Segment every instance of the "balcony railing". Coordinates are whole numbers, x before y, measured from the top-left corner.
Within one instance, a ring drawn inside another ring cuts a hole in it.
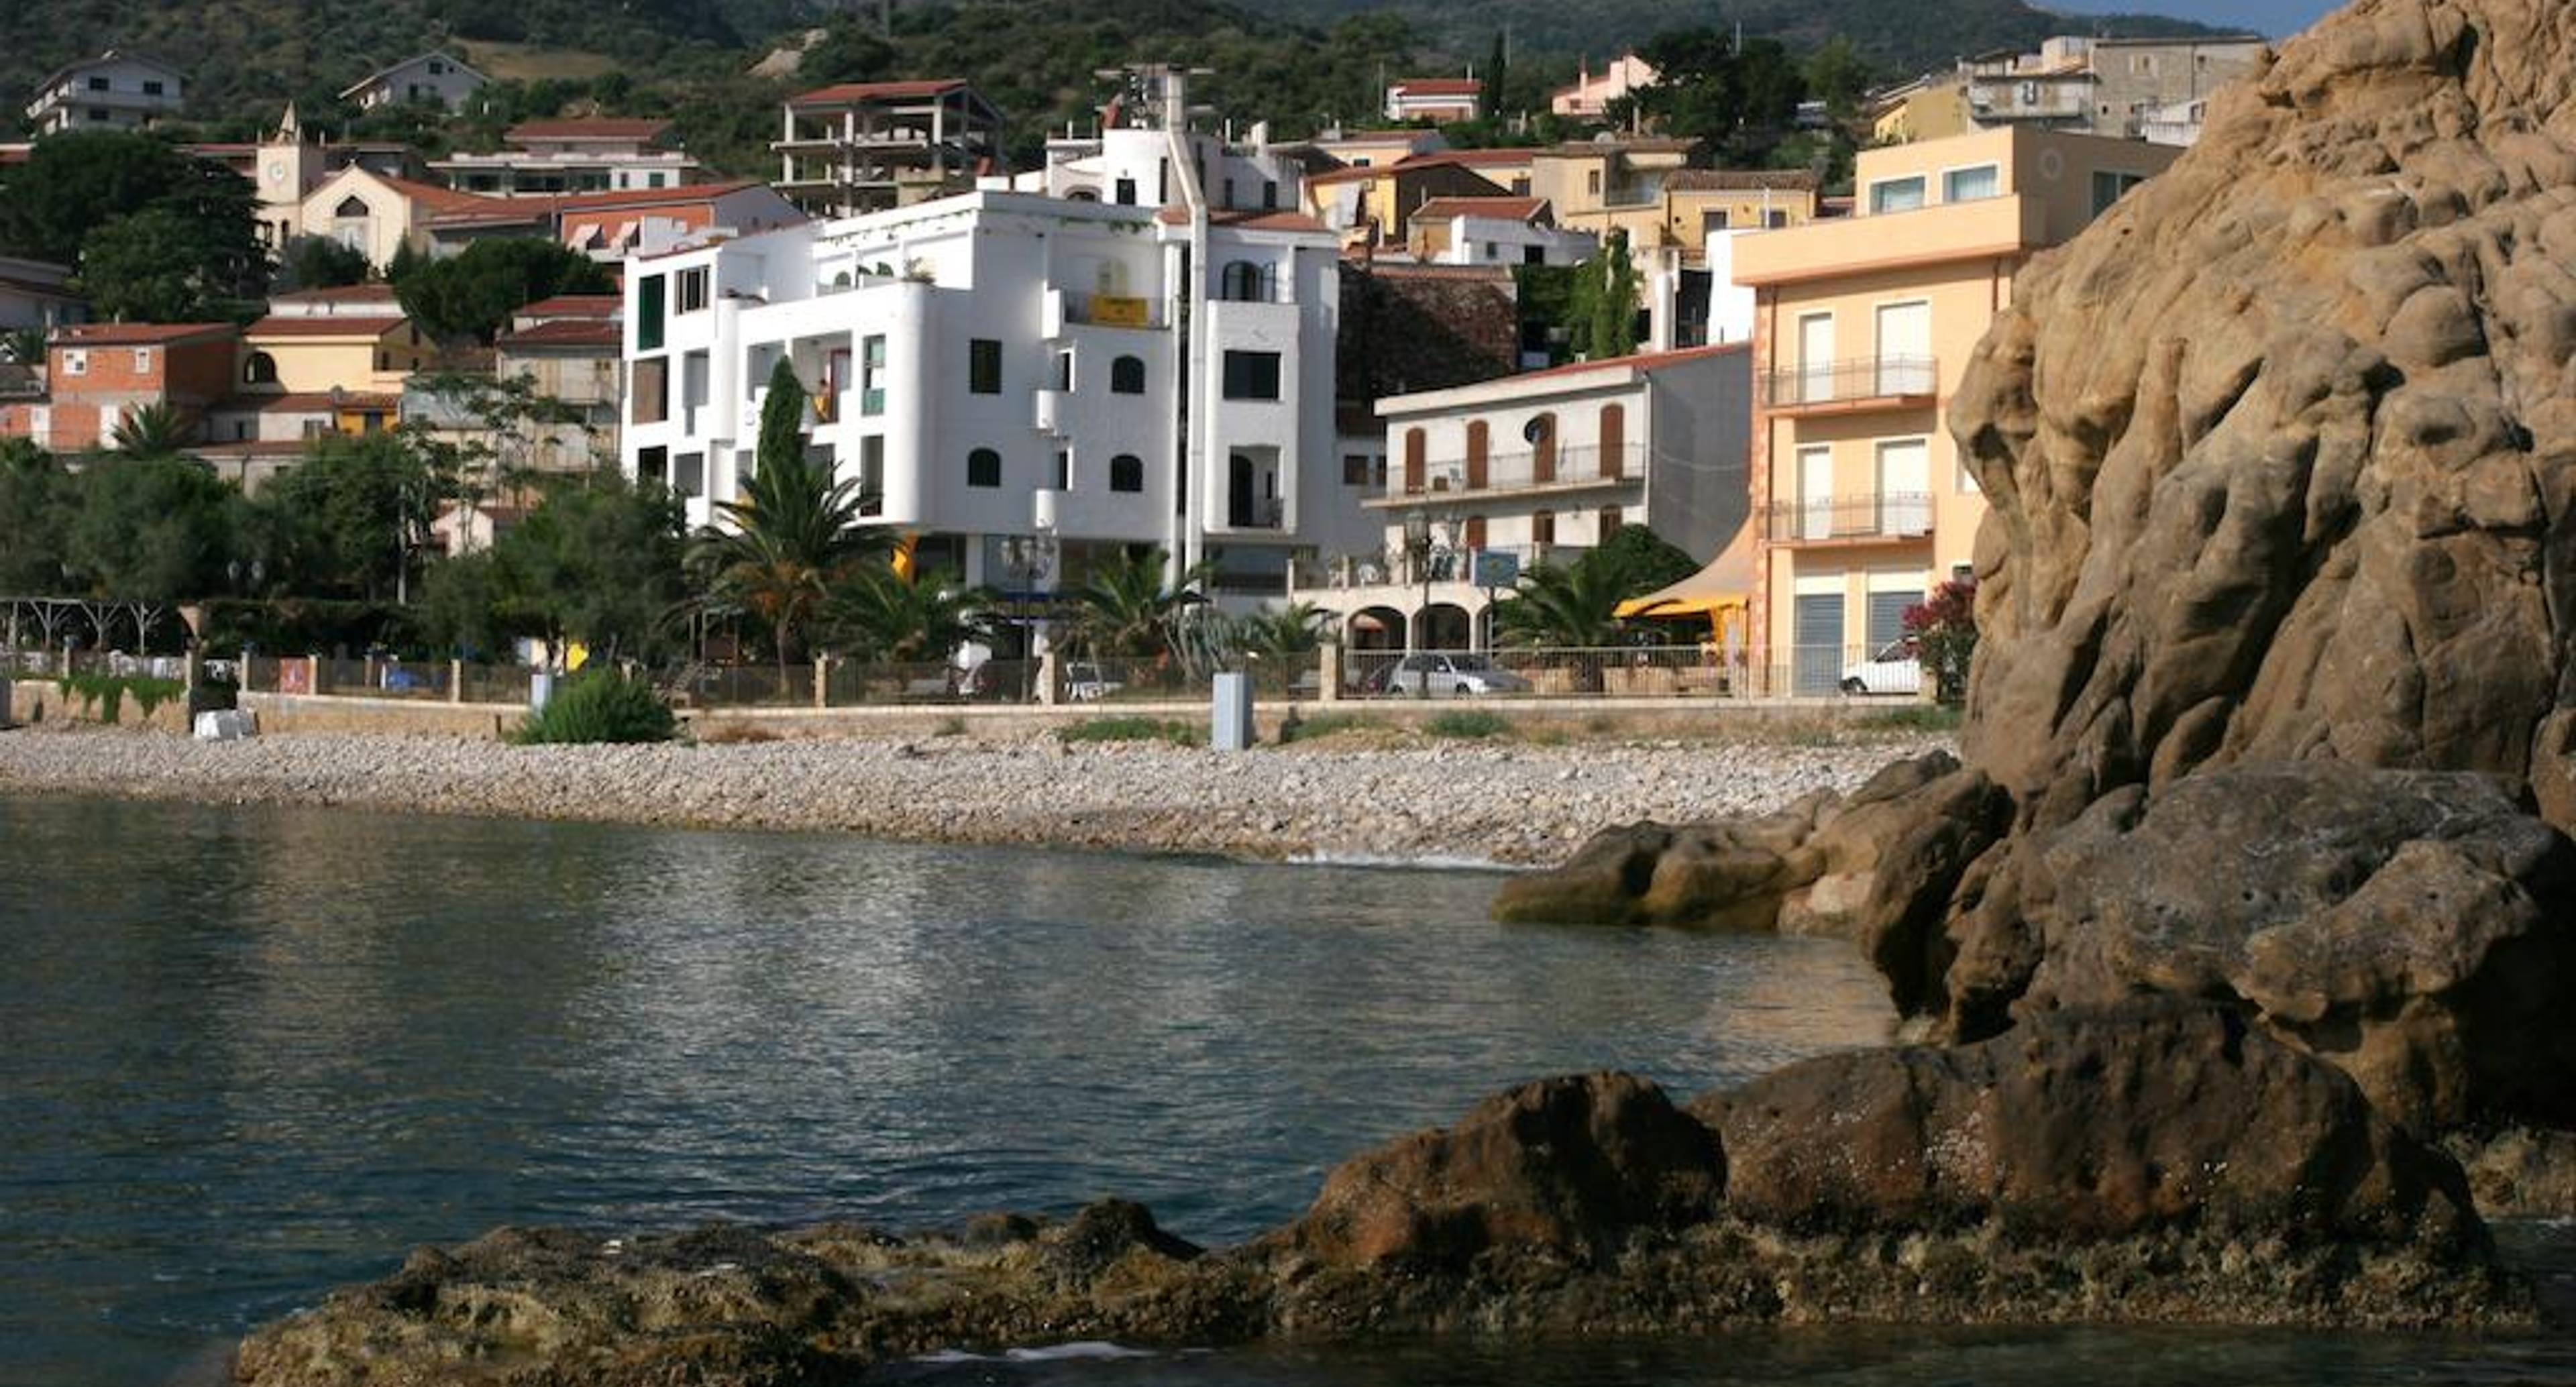
[[[1932,533],[1934,510],[1930,494],[1914,492],[1889,492],[1772,502],[1769,511],[1769,538],[1775,542],[1818,542],[1842,540],[1919,538]]]
[[[1467,547],[1436,544],[1419,555],[1400,550],[1293,560],[1289,572],[1291,592],[1342,590],[1387,587],[1418,587],[1425,583],[1473,583],[1485,555],[1511,555],[1522,574],[1541,566],[1567,567],[1590,552],[1590,546],[1545,543]]]
[[[1165,327],[1162,302],[1146,297],[1067,292],[1062,295],[1065,316],[1070,322],[1096,326],[1154,329]]]
[[[1565,447],[1489,454],[1485,459],[1452,458],[1429,462],[1418,478],[1400,472],[1403,492],[1381,504],[1414,504],[1429,498],[1540,488],[1610,484],[1644,479],[1645,455],[1642,445],[1626,445],[1606,451],[1597,447]]]
[[[1934,358],[1914,356],[1883,356],[1822,363],[1767,373],[1763,381],[1762,404],[1768,409],[1867,401],[1927,398],[1937,393],[1937,368]]]

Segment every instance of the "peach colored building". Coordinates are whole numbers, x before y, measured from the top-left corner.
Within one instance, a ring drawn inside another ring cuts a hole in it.
[[[1829,694],[1859,678],[1871,692],[1911,691],[1855,672],[1902,636],[1901,615],[1941,581],[1967,570],[1985,503],[1941,421],[1962,369],[2032,253],[2073,237],[2131,186],[2166,167],[2179,151],[2134,141],[2024,129],[2009,129],[1862,151],[1856,173],[1855,216],[1740,237],[1732,244],[1734,281],[1755,291],[1753,517],[1758,535],[1752,622],[1757,656],[1792,693]]]
[[[1656,84],[1658,77],[1657,69],[1631,51],[1611,62],[1598,72],[1590,70],[1587,63],[1580,68],[1577,82],[1554,92],[1551,97],[1551,110],[1556,115],[1579,119],[1598,119],[1604,116],[1609,102],[1634,95],[1637,90]]]

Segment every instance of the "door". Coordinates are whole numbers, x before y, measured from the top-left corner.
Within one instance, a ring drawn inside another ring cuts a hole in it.
[[[1601,407],[1599,419],[1599,475],[1606,479],[1617,479],[1624,476],[1624,407],[1612,402]]]
[[[1844,595],[1837,593],[1801,594],[1794,597],[1792,693],[1799,696],[1830,696],[1839,691],[1845,654],[1843,646]]]
[[[1229,456],[1228,525],[1237,528],[1250,528],[1256,524],[1257,494],[1253,459],[1244,454],[1236,453]]]
[[[1833,466],[1831,449],[1827,446],[1810,446],[1799,449],[1797,456],[1798,483],[1797,488],[1798,504],[1789,538],[1811,540],[1830,538],[1833,533]]]
[[[1884,442],[1877,446],[1877,477],[1879,534],[1900,537],[1928,535],[1931,528],[1931,498],[1929,492],[1928,440],[1916,439]]]
[[[1933,394],[1930,304],[1926,301],[1882,305],[1876,309],[1877,350],[1876,365],[1876,393],[1882,396]]]
[[[1465,476],[1464,484],[1467,490],[1480,491],[1487,487],[1490,438],[1489,426],[1483,419],[1469,422],[1466,429]]]
[[[1426,437],[1424,429],[1416,427],[1408,430],[1405,436],[1403,460],[1403,489],[1408,494],[1421,494],[1426,486]]]
[[[1833,316],[1829,313],[1803,314],[1798,322],[1799,372],[1793,384],[1794,398],[1783,403],[1797,404],[1827,401],[1833,398],[1832,368],[1834,348]]]

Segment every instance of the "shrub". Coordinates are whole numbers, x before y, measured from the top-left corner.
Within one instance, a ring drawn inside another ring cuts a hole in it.
[[[1937,697],[1946,704],[1963,701],[1978,634],[1974,618],[1976,585],[1973,579],[1944,581],[1923,604],[1907,608],[1902,617],[1904,629],[1915,642],[1923,670],[1934,679]]]
[[[1327,713],[1283,722],[1281,726],[1281,741],[1285,743],[1311,741],[1339,735],[1378,730],[1383,726],[1377,720],[1354,714]]]
[[[519,744],[568,743],[634,743],[668,741],[677,734],[677,719],[648,684],[610,671],[581,673],[556,691],[542,710],[526,719],[512,738]]]
[[[1484,710],[1454,709],[1437,714],[1426,722],[1425,730],[1434,737],[1462,739],[1483,739],[1506,735],[1511,731],[1511,723],[1502,715]]]
[[[96,708],[99,722],[112,725],[119,723],[124,701],[130,698],[142,717],[149,718],[161,703],[185,697],[187,687],[180,681],[142,676],[113,676],[89,674],[77,674],[56,679],[58,691],[67,702],[77,697],[84,708]]]
[[[1142,741],[1162,741],[1185,746],[1199,745],[1203,738],[1197,727],[1185,722],[1136,716],[1116,716],[1090,719],[1056,728],[1057,738],[1064,743]]]

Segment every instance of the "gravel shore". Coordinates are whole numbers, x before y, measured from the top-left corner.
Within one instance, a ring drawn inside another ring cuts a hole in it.
[[[1773,807],[1818,788],[1851,789],[1886,762],[1947,743],[1946,736],[1880,735],[1823,741],[1350,744],[1343,738],[1230,754],[1153,743],[1061,744],[1051,737],[542,747],[402,736],[298,734],[219,744],[135,732],[24,730],[0,733],[0,792],[73,794],[202,802],[345,806],[376,810],[687,826],[839,831],[887,839],[1209,853],[1254,860],[1308,859],[1554,864],[1600,826],[1643,818],[1686,821]]]

